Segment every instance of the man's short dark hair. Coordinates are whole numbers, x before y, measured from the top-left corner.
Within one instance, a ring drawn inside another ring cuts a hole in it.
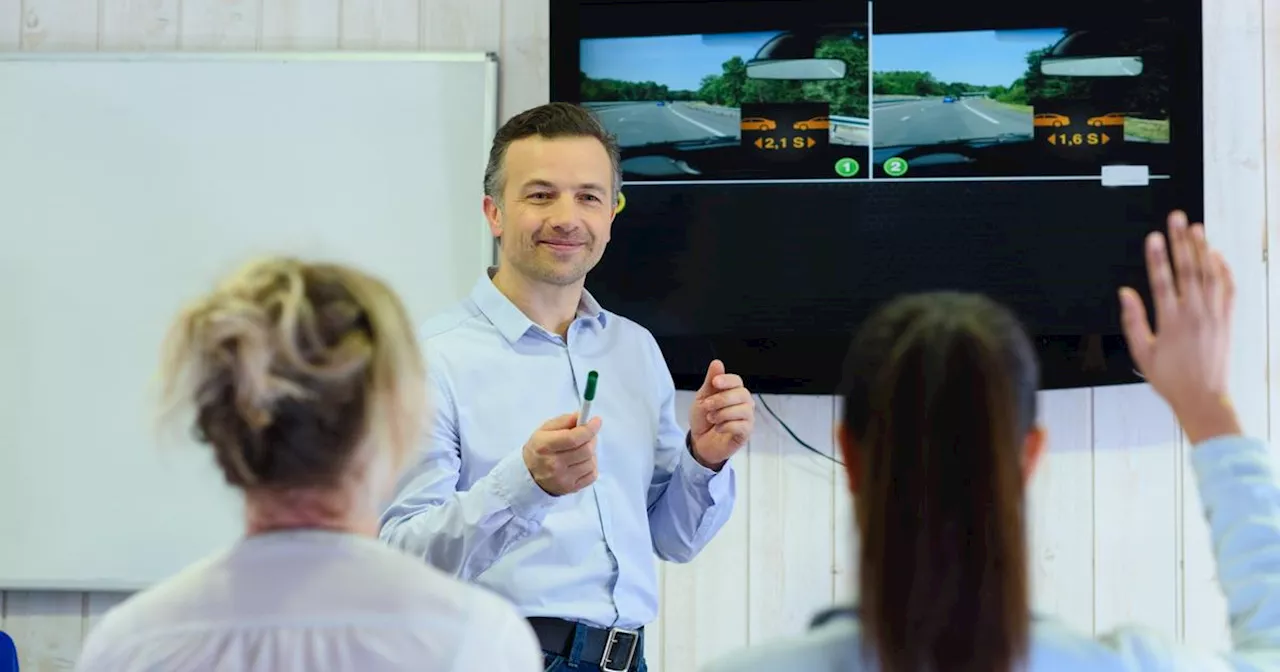
[[[591,137],[601,142],[610,158],[613,170],[612,203],[616,207],[621,184],[620,154],[615,139],[592,112],[580,106],[562,102],[553,102],[527,110],[513,117],[501,126],[495,134],[484,175],[484,192],[500,204],[505,183],[504,167],[505,155],[510,144],[518,140],[535,136],[549,139],[571,137]]]

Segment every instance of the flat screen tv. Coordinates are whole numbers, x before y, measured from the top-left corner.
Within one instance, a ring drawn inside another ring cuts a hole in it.
[[[1070,2],[756,0],[551,0],[551,99],[582,103],[596,112],[621,145],[624,202],[602,262],[588,275],[587,286],[606,308],[638,321],[656,336],[679,389],[697,389],[711,358],[720,357],[758,393],[833,394],[851,333],[873,308],[902,293],[941,289],[983,292],[1013,308],[1035,338],[1043,366],[1043,389],[1140,382],[1120,335],[1116,290],[1126,283],[1147,292],[1141,240],[1176,207],[1198,220],[1204,207],[1200,0],[1077,0]]]

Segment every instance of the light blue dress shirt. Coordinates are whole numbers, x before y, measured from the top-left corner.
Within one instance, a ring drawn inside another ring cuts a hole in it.
[[[486,586],[511,601],[523,615],[566,618],[598,627],[638,628],[657,615],[658,599],[656,556],[666,561],[689,562],[728,520],[736,495],[732,460],[717,473],[696,462],[685,445],[686,433],[678,423],[674,383],[652,334],[632,321],[604,310],[586,291],[565,339],[533,323],[492,284],[490,268],[460,305],[426,324],[422,335],[432,395],[433,418],[419,458],[400,482],[398,493],[382,517],[381,539],[459,578]],[[561,497],[550,496],[534,482],[521,456],[524,444],[545,420],[579,410],[587,373],[593,369],[600,375],[591,414],[603,420],[596,447],[599,477],[593,486]]]
[[[1266,442],[1244,437],[1223,437],[1203,442],[1192,451],[1191,459],[1209,526],[1219,581],[1226,597],[1233,651],[1195,650],[1139,628],[1123,628],[1092,638],[1051,619],[1038,619],[1034,624],[1027,672],[1079,672],[1213,671],[1258,672],[1280,670],[1280,489]],[[856,615],[829,619],[800,636],[732,654],[704,668],[704,672],[759,672],[782,670],[797,672],[860,672],[878,669],[860,657],[862,634]]]

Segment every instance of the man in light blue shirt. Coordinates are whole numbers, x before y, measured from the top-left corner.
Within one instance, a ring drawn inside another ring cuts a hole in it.
[[[714,360],[689,412],[689,432],[679,426],[672,378],[653,336],[638,324],[603,309],[584,288],[585,275],[601,259],[617,209],[621,179],[617,146],[596,119],[580,107],[554,102],[515,116],[497,132],[486,172],[484,210],[493,235],[500,240],[500,265],[480,277],[469,297],[452,310],[429,321],[423,335],[434,406],[431,432],[418,463],[404,476],[398,495],[382,518],[381,538],[449,573],[485,586],[510,599],[535,627],[549,667],[572,661],[581,670],[644,670],[642,627],[656,616],[658,606],[656,557],[675,562],[689,562],[730,517],[736,491],[731,456],[747,442],[754,423],[754,403],[742,380]],[[578,427],[576,414],[589,370],[600,374],[590,422]]]

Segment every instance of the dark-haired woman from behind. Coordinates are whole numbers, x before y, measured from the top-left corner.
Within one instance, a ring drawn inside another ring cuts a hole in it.
[[[172,401],[193,412],[196,435],[209,447],[228,484],[244,492],[246,537],[110,611],[88,636],[77,669],[86,672],[188,672],[222,670],[242,672],[383,672],[416,670],[530,672],[541,669],[541,653],[530,626],[507,603],[383,545],[376,537],[381,506],[390,495],[421,431],[426,374],[407,315],[393,292],[378,280],[348,267],[272,258],[250,264],[177,318],[164,371]]]
[[[1227,652],[1195,651],[1135,630],[1120,630],[1096,639],[1031,615],[1024,494],[1045,442],[1037,421],[1038,364],[1027,336],[1007,310],[980,296],[940,293],[904,297],[881,309],[858,331],[846,362],[844,410],[839,436],[854,501],[861,545],[858,605],[818,620],[799,638],[744,651],[709,666],[708,672],[794,671],[999,672],[1186,670],[1280,670],[1280,491],[1265,442],[1244,437],[1227,394],[1227,365],[1233,284],[1222,257],[1208,248],[1200,224],[1189,228],[1183,214],[1170,216],[1168,239],[1155,233],[1147,239],[1147,263],[1159,328],[1154,334],[1137,293],[1125,287],[1120,294],[1123,325],[1131,353],[1145,378],[1171,406],[1194,448],[1191,458],[1210,527],[1220,583],[1227,597],[1234,650]]]

